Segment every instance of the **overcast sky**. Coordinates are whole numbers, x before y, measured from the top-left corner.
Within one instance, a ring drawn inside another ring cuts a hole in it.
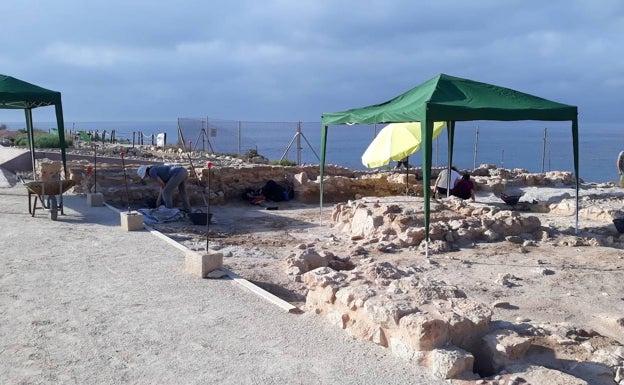
[[[2,39],[0,43],[0,72],[62,93],[65,121],[167,121],[182,117],[206,117],[242,120],[281,121],[319,121],[321,114],[383,102],[441,73],[503,86],[579,107],[580,122],[618,122],[624,105],[624,1],[618,0],[429,0],[330,0],[163,1],[157,0],[4,0],[2,4]],[[0,110],[0,121],[23,120],[23,114]],[[53,120],[53,108],[39,108],[34,118]]]

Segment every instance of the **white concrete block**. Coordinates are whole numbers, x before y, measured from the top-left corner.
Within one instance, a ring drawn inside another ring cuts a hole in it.
[[[88,193],[87,196],[87,206],[90,207],[96,207],[103,206],[104,204],[104,197],[102,193]]]
[[[201,278],[205,278],[207,274],[215,270],[223,268],[223,254],[221,253],[211,251],[207,254],[201,254],[194,251],[187,251],[185,257],[185,268],[186,272]]]
[[[129,212],[125,211],[120,213],[121,226],[123,230],[128,231],[134,231],[139,230],[144,228],[143,218],[142,214],[136,211],[131,211]]]

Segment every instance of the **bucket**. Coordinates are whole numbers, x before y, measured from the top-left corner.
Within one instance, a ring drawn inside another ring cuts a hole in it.
[[[196,212],[188,214],[191,221],[194,225],[203,225],[203,226],[207,225],[207,217],[206,213],[200,212]],[[208,216],[208,221],[212,222],[211,221],[213,213],[209,213]]]
[[[613,222],[616,228],[619,233],[624,233],[624,218],[619,218],[617,219],[613,219]]]
[[[512,206],[517,204],[522,195],[511,195],[501,194],[500,198],[508,205]]]

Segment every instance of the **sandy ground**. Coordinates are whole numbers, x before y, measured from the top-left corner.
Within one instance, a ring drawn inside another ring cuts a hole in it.
[[[556,235],[554,239],[521,249],[519,245],[508,242],[482,243],[453,252],[432,255],[428,258],[418,252],[405,250],[392,253],[376,252],[373,247],[365,257],[388,261],[405,266],[417,266],[425,276],[445,281],[463,288],[468,296],[487,304],[509,302],[508,306],[494,308],[494,319],[515,322],[523,320],[536,324],[545,323],[566,323],[593,330],[624,343],[624,328],[617,321],[624,318],[624,250],[616,247],[574,246],[566,245],[575,237],[573,216],[568,216],[525,212],[521,214],[538,216],[543,226],[554,229]],[[210,248],[221,248],[225,255],[224,264],[232,270],[263,288],[300,307],[305,303],[305,288],[285,274],[284,258],[299,251],[298,246],[302,244],[330,250],[340,257],[349,256],[357,243],[345,234],[330,228],[331,205],[323,209],[323,226],[319,226],[319,206],[285,202],[275,203],[280,208],[274,211],[242,202],[225,206],[213,206],[214,222],[210,225]],[[619,211],[624,205],[624,197],[621,189],[590,185],[581,190],[581,208],[593,205]],[[163,225],[157,227],[191,248],[204,249],[206,241],[205,228],[188,224]],[[580,218],[578,236],[583,239],[607,236],[620,237],[609,219],[592,220]],[[556,201],[574,194],[572,189],[552,188],[527,188],[522,200]],[[477,204],[501,205],[500,200],[487,192],[478,195]],[[504,286],[495,281],[504,274],[512,274],[510,285]],[[389,197],[380,199],[401,201],[402,197]],[[354,262],[363,257],[351,256]]]
[[[105,207],[86,207],[84,196],[70,196],[65,199],[65,215],[53,222],[40,209],[34,218],[28,215],[26,190],[19,186],[0,189],[0,246],[0,384],[334,384],[444,384],[424,369],[404,362],[379,346],[351,339],[316,315],[287,313],[227,279],[213,280],[195,278],[184,273],[184,253],[147,231],[121,231],[119,214]],[[244,261],[230,257],[227,263],[234,269]],[[256,258],[258,264],[274,262],[269,258]],[[274,235],[289,231],[283,228],[272,230]],[[248,237],[263,236],[259,230]]]

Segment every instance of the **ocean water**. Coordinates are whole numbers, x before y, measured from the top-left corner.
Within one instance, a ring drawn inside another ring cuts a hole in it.
[[[160,133],[166,133],[168,145],[177,143],[181,132],[185,143],[196,149],[231,154],[245,153],[252,149],[271,160],[286,159],[297,162],[299,153],[301,162],[311,164],[319,164],[321,127],[320,122],[252,122],[210,119],[206,125],[206,119],[181,119],[177,121],[166,122],[65,122],[66,130],[107,131],[107,135],[115,129],[117,139],[140,140],[147,144]],[[573,151],[570,122],[503,122],[479,121],[475,122],[458,122],[456,126],[453,155],[453,164],[462,169],[471,169],[482,164],[490,164],[506,168],[521,168],[533,172],[557,170],[573,172]],[[616,124],[593,124],[579,122],[579,176],[587,182],[614,182],[619,178],[615,164],[618,153],[624,149],[624,131]],[[340,165],[355,169],[366,170],[361,161],[361,156],[377,133],[384,125],[329,126],[326,155],[326,163]],[[433,143],[432,165],[437,166],[446,166],[448,158],[446,129]],[[409,157],[411,166],[419,167],[422,163],[422,153],[418,152]],[[45,130],[55,126],[53,122],[34,123],[37,128]],[[24,123],[6,123],[10,129],[24,128]]]

